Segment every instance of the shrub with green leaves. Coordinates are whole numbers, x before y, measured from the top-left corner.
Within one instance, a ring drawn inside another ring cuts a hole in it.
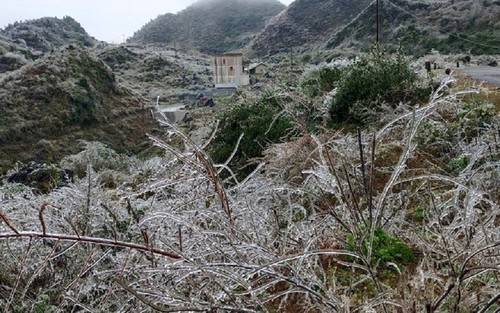
[[[374,232],[372,246],[371,263],[380,262],[384,263],[391,262],[397,264],[403,265],[415,260],[415,256],[408,245],[395,236],[388,233],[383,229],[379,227],[377,227]],[[361,243],[357,242],[353,235],[348,236],[348,250],[360,252],[363,255],[367,257],[370,243],[370,236],[364,232]]]
[[[302,90],[307,96],[312,97],[320,96],[331,91],[336,87],[336,83],[340,78],[342,71],[343,70],[339,67],[328,65],[324,65],[307,73],[300,81],[300,86]]]
[[[428,96],[429,92],[426,88],[420,88],[416,85],[417,79],[417,75],[410,67],[408,62],[400,55],[393,57],[387,54],[380,47],[375,47],[369,55],[360,59],[343,70],[340,78],[337,84],[337,90],[335,95],[332,99],[330,110],[331,119],[335,123],[345,123],[361,125],[364,124],[365,112],[373,110],[383,104],[387,104],[395,106],[402,102],[415,102],[423,100]]]
[[[448,163],[447,167],[447,171],[453,173],[453,172],[457,172],[466,168],[470,161],[468,156],[466,155],[462,155],[455,158],[452,158]]]
[[[255,169],[255,165],[248,164],[250,159],[262,156],[262,153],[266,146],[272,143],[279,143],[285,138],[292,128],[291,119],[281,113],[281,102],[291,100],[269,93],[264,93],[258,101],[254,102],[243,102],[236,105],[223,113],[221,117],[220,128],[209,149],[210,155],[214,162],[219,163],[224,163],[230,157],[236,146],[241,134],[244,135],[233,158],[229,164],[230,168],[234,171],[240,179],[251,173]]]

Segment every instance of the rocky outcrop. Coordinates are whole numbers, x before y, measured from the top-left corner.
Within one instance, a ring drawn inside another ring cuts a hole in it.
[[[12,174],[7,178],[7,182],[22,184],[33,188],[35,192],[47,193],[56,188],[66,186],[73,180],[74,172],[68,169],[62,169],[54,165],[41,164],[31,160],[30,162]]]

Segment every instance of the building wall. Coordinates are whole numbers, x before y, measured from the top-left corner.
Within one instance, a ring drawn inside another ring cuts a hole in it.
[[[267,72],[267,66],[263,65],[259,65],[257,66],[256,66],[254,70],[255,70],[255,75],[261,75],[259,76],[266,74]]]
[[[256,68],[256,74],[264,74],[265,72],[265,67],[262,67],[260,66]]]
[[[248,73],[245,73],[243,69],[243,59],[242,54],[226,54],[222,55],[214,56],[213,62],[214,74],[214,82],[216,87],[234,87],[241,86],[249,84],[249,78]]]

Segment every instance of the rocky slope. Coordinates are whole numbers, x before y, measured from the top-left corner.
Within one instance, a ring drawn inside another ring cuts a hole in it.
[[[296,0],[284,11],[273,19],[248,47],[256,53],[262,55],[274,54],[278,52],[288,51],[290,48],[301,47],[322,43],[334,32],[344,26],[357,16],[372,0],[360,0],[356,1],[348,0]]]
[[[184,49],[195,49],[207,53],[219,53],[241,48],[250,41],[253,36],[264,28],[267,21],[282,11],[286,7],[276,0],[201,0],[177,14],[168,14],[162,15],[146,24],[143,28],[136,32],[129,42],[133,42],[146,44],[151,43],[173,44],[177,43]]]
[[[130,91],[117,83],[113,72],[100,60],[83,47],[71,45],[66,48],[47,55],[10,73],[0,76],[0,110],[3,114],[0,118],[0,172],[7,170],[17,161],[33,160],[49,162],[58,161],[62,156],[78,151],[78,139],[97,140],[110,145],[122,152],[137,151],[146,139],[146,133],[155,129],[156,124],[151,118],[150,111],[145,108],[145,103]]]
[[[10,39],[15,43],[32,49],[36,51],[48,52],[55,48],[61,47],[65,45],[78,43],[88,47],[94,46],[96,40],[88,35],[83,27],[76,21],[76,20],[66,15],[63,19],[48,17],[22,22],[17,22],[9,25],[0,31],[0,35]]]

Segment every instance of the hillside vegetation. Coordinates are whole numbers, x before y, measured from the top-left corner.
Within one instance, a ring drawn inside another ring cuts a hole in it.
[[[23,45],[36,51],[48,52],[53,49],[61,47],[70,44],[81,44],[88,47],[94,46],[95,40],[87,34],[84,28],[75,20],[67,15],[63,19],[48,17],[10,24],[0,31],[0,35],[9,38],[19,45]]]
[[[401,45],[405,48],[406,53],[420,56],[428,53],[433,49],[446,53],[496,54],[500,51],[500,24],[497,19],[500,14],[500,3],[496,0],[477,1],[473,0],[380,0],[380,19],[381,41],[395,51]],[[319,0],[309,1],[296,0],[288,8],[272,20],[266,27],[251,43],[247,48],[261,56],[272,55],[278,52],[285,52],[294,47],[298,51],[309,52],[319,50],[331,50],[352,52],[361,50],[366,51],[376,40],[376,1]]]
[[[381,42],[396,48],[401,44],[408,53],[420,56],[428,53],[434,49],[446,54],[455,53],[490,54],[497,54],[500,50],[500,24],[498,20],[500,13],[500,3],[495,0],[476,1],[471,0],[418,1],[402,0],[382,0],[380,12],[381,34]],[[332,36],[325,44],[325,48],[332,49],[348,46],[362,48],[375,41],[376,31],[375,4],[373,3],[361,15]]]
[[[208,86],[212,86],[210,79],[212,75],[210,68],[211,64],[210,60],[204,55],[197,53],[192,53],[176,52],[171,49],[162,50],[162,52],[137,49],[133,51],[123,47],[111,47],[99,53],[98,57],[102,59],[113,71],[119,81],[126,85],[152,102],[156,102],[157,97],[160,96],[163,103],[166,99],[168,103],[177,102],[179,95],[203,89]]]
[[[257,32],[263,29],[267,21],[283,10],[285,6],[277,0],[203,0],[197,2],[186,9],[176,14],[166,14],[158,17],[145,25],[127,41],[145,44],[152,43],[158,43],[171,45],[178,43],[182,49],[194,49],[206,53],[220,53],[243,48]]]
[[[0,119],[0,167],[2,172],[13,166],[16,161],[27,161],[31,159],[42,161],[55,161],[67,154],[78,150],[76,139],[101,140],[122,151],[133,150],[137,151],[138,145],[144,141],[145,133],[154,129],[154,122],[149,120],[150,112],[144,108],[145,104],[130,91],[117,84],[114,73],[101,61],[84,48],[69,45],[66,49],[58,50],[0,78],[0,108],[3,113]]]
[[[370,0],[351,1],[347,0],[296,0],[286,10],[271,20],[264,30],[250,43],[249,48],[261,55],[274,54],[278,52],[288,51],[290,48],[299,47],[310,47],[321,44],[333,33],[356,17],[370,2]]]
[[[6,37],[0,36],[0,74],[18,69],[24,65],[40,57],[40,53],[37,53],[25,46],[21,46],[14,43],[11,39]]]
[[[375,46],[370,53],[351,61],[339,60],[313,68],[289,83],[269,84],[263,92],[246,90],[226,99],[227,107],[201,108],[194,111],[217,110],[218,114],[211,119],[204,115],[204,124],[217,132],[199,143],[169,123],[165,129],[167,140],[149,136],[162,153],[143,159],[117,152],[99,143],[87,143],[81,152],[64,158],[59,166],[82,174],[63,187],[50,190],[5,182],[0,188],[2,202],[0,231],[1,271],[0,307],[7,312],[65,312],[83,309],[110,312],[128,311],[263,312],[493,312],[498,309],[500,226],[499,194],[498,91],[482,89],[467,92],[450,76],[430,79],[413,72],[405,56],[389,54]],[[380,69],[381,65],[397,69],[396,80]],[[346,97],[344,91],[355,85],[358,97]],[[99,91],[98,81],[112,82],[105,77],[87,82]],[[72,52],[85,61],[84,52]]]

